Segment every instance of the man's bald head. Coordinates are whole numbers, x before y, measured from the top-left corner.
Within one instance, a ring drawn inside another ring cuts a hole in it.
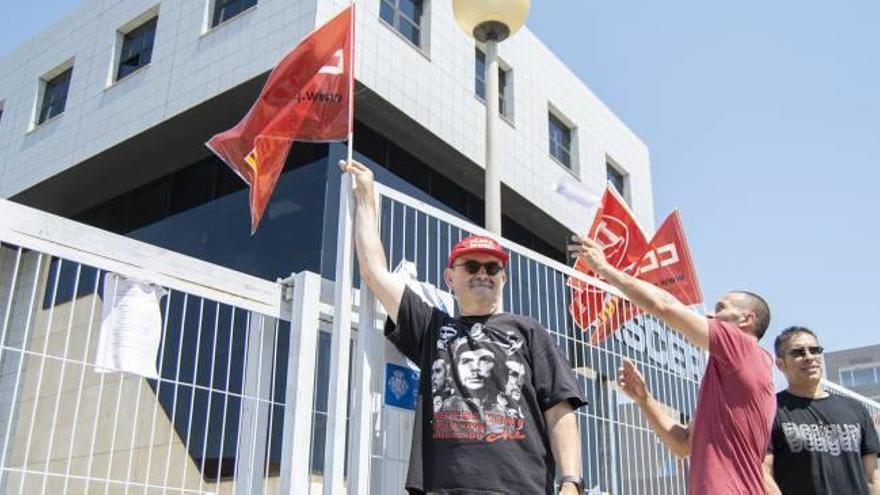
[[[755,319],[753,329],[753,333],[756,338],[761,339],[769,327],[771,317],[769,305],[764,298],[754,293],[747,291],[736,290],[728,292],[728,295],[732,296],[731,300],[741,309],[754,313]]]

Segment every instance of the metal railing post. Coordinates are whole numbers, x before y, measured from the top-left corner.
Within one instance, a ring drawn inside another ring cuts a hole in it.
[[[280,493],[292,495],[308,493],[309,485],[310,455],[313,415],[315,374],[319,326],[319,312],[321,279],[319,275],[309,272],[301,272],[293,277],[292,311],[289,354],[287,359],[286,400],[282,446]]]
[[[352,390],[353,390],[352,407],[351,446],[349,460],[349,494],[369,494],[371,457],[373,398],[372,387],[373,375],[379,360],[378,352],[382,338],[375,327],[376,312],[375,297],[370,290],[362,286],[360,291],[357,342],[354,366]]]
[[[352,181],[351,174],[343,174],[340,185],[336,267],[335,274],[333,329],[331,344],[331,354],[327,432],[325,453],[323,494],[328,495],[344,493],[344,480],[346,429],[346,417],[349,393],[349,366],[351,330],[353,250],[352,191]]]
[[[267,391],[271,386],[272,368],[272,354],[275,348],[274,335],[274,319],[252,313],[249,326],[246,364],[243,388],[242,406],[236,460],[235,493],[262,493],[264,478],[263,473],[266,460],[268,436],[269,404],[263,403],[263,399],[272,400]]]

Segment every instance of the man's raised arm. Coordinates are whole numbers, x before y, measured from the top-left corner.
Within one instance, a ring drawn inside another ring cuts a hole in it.
[[[340,165],[343,172],[352,174],[355,186],[354,192],[355,206],[354,232],[357,256],[362,280],[375,295],[386,311],[389,317],[396,323],[400,304],[406,283],[387,269],[387,262],[379,234],[377,215],[373,185],[374,181],[372,171],[362,164],[354,160],[347,162],[341,160]]]
[[[603,252],[603,247],[597,241],[587,238],[572,237],[575,243],[568,245],[569,252],[582,258],[599,275],[604,278],[641,309],[663,321],[676,330],[697,346],[709,350],[709,326],[706,318],[697,314],[666,291],[652,284],[629,275],[615,268],[608,263]]]
[[[618,371],[618,378],[617,382],[620,389],[639,406],[652,429],[665,445],[678,457],[683,458],[690,455],[690,425],[682,424],[665,414],[662,404],[655,400],[648,390],[643,377],[630,359],[623,359],[622,364]]]

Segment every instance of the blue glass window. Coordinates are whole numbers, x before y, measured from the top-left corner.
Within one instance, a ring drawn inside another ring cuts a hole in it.
[[[481,100],[485,101],[486,86],[485,85],[485,77],[486,67],[485,54],[477,48],[475,58],[475,93]],[[499,114],[508,116],[508,108],[505,101],[505,95],[507,91],[508,73],[499,66]]]
[[[416,46],[421,46],[421,19],[423,11],[423,0],[380,0],[380,17],[402,35]]]
[[[71,67],[52,79],[45,82],[45,86],[37,122],[38,125],[55,116],[64,112],[73,69]]]
[[[620,172],[613,166],[609,164],[606,164],[607,177],[607,181],[610,182],[620,195],[624,195],[625,180],[625,176]]]
[[[212,22],[211,26],[214,27],[236,16],[257,4],[257,0],[216,0],[214,8]]]
[[[122,48],[117,73],[117,80],[122,79],[140,68],[150,64],[157,23],[157,18],[154,18],[137,28],[124,35]]]
[[[550,153],[555,159],[568,168],[571,168],[571,129],[567,126],[551,113],[549,116],[549,147]]]

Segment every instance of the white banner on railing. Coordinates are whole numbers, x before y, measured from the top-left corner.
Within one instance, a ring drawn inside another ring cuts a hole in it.
[[[118,371],[131,373],[154,379],[160,378],[155,365],[161,340],[162,318],[159,301],[168,292],[163,288],[149,283],[125,278],[114,273],[107,273],[104,277],[102,319],[95,363],[95,372],[102,373]]]

